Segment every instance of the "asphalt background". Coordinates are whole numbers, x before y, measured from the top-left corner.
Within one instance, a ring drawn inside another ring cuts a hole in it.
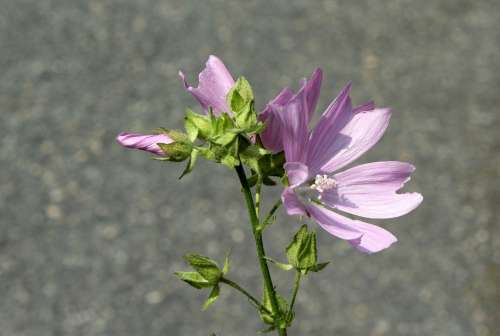
[[[249,303],[224,287],[220,300],[205,313],[199,309],[207,293],[189,288],[172,276],[173,271],[185,269],[180,257],[187,252],[199,252],[221,260],[226,250],[232,248],[233,278],[258,293],[260,279],[246,215],[234,172],[210,163],[200,164],[192,175],[178,182],[182,166],[155,162],[146,153],[123,150],[113,139],[122,130],[147,131],[159,126],[181,127],[184,107],[199,108],[193,98],[184,92],[176,73],[182,68],[193,84],[209,53],[222,57],[235,77],[243,73],[253,85],[259,108],[287,84],[297,89],[299,80],[320,65],[326,73],[320,103],[320,111],[348,80],[354,80],[353,101],[360,103],[370,98],[395,110],[390,128],[378,146],[359,161],[402,160],[413,162],[418,168],[408,188],[424,194],[423,205],[407,217],[382,222],[401,239],[393,248],[373,256],[362,255],[318,229],[320,257],[333,263],[322,274],[309,276],[299,294],[296,321],[289,335],[482,335],[496,336],[500,327],[500,191],[500,1],[439,0],[435,1],[171,1],[149,0],[82,1],[58,0],[0,0],[0,336],[127,335],[254,335],[262,326]],[[279,259],[298,222],[281,214],[280,220],[266,235],[269,254]],[[278,286],[287,296],[293,275],[272,269]],[[279,188],[265,192],[266,200],[275,200]]]

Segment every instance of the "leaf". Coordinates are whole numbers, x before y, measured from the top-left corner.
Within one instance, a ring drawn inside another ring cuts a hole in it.
[[[231,169],[239,165],[239,160],[234,157],[231,153],[229,153],[223,157],[220,162],[225,165]]]
[[[174,274],[181,280],[187,283],[193,287],[198,289],[205,288],[213,286],[197,272],[196,272],[175,272]]]
[[[205,279],[212,285],[217,284],[220,279],[222,275],[222,271],[219,269],[218,264],[214,261],[207,257],[195,254],[188,254],[183,257],[188,263],[191,266]]]
[[[244,77],[240,77],[228,93],[226,97],[227,103],[233,113],[236,124],[240,129],[244,130],[248,133],[248,129],[257,129],[257,115],[254,106],[254,98],[252,89],[248,81]]]
[[[214,303],[215,303],[219,295],[220,289],[219,285],[215,285],[209,295],[202,308],[202,310],[205,310]]]
[[[237,135],[236,133],[229,132],[225,132],[212,138],[212,141],[217,144],[223,146],[227,145],[233,141]]]
[[[210,118],[207,116],[198,114],[187,108],[186,113],[185,120],[191,124],[195,126],[198,131],[199,137],[200,135],[203,139],[207,139],[210,134],[211,128],[210,122]],[[187,128],[186,126],[186,131],[188,131]],[[192,126],[187,126],[190,127]]]

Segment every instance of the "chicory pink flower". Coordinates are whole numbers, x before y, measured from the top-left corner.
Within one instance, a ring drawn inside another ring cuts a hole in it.
[[[133,149],[137,149],[149,152],[159,156],[163,156],[167,155],[163,151],[158,145],[159,143],[169,144],[175,142],[165,134],[156,134],[148,135],[137,133],[120,132],[116,139],[118,143],[127,148]]]
[[[321,78],[321,70],[317,69],[309,81],[304,81],[302,87],[296,95],[290,95],[286,89],[268,106],[270,112],[266,119],[272,119],[271,128],[280,130],[278,134],[263,137],[263,143],[273,150],[283,148],[286,159],[285,169],[290,185],[282,192],[282,200],[288,214],[311,217],[325,230],[336,237],[346,240],[353,246],[362,252],[371,253],[381,251],[397,241],[396,237],[388,231],[380,227],[336,213],[333,209],[358,216],[369,218],[392,218],[401,216],[415,209],[422,201],[422,196],[417,193],[396,193],[409,180],[414,168],[411,164],[395,161],[370,163],[359,165],[341,172],[337,171],[354,161],[378,142],[388,126],[391,113],[388,108],[376,108],[372,102],[353,108],[349,96],[351,84],[347,85],[325,111],[316,126],[310,131],[308,124],[319,94]]]
[[[201,105],[207,114],[210,106],[215,116],[218,116],[223,113],[232,114],[226,102],[226,96],[235,83],[234,79],[222,61],[216,56],[210,55],[206,63],[205,69],[199,74],[199,82],[198,87],[194,88],[188,84],[182,71],[179,71],[179,75],[184,85],[185,89],[195,97]]]

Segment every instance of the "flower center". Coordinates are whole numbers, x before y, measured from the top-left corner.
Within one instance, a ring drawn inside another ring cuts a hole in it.
[[[320,194],[317,198],[321,199],[321,193],[328,190],[335,188],[337,185],[337,183],[335,179],[331,178],[326,175],[318,175],[320,174],[316,175],[314,183],[309,187],[319,192]]]

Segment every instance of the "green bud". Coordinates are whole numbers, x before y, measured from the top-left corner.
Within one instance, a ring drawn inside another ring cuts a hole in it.
[[[166,144],[162,143],[158,143],[158,145],[167,155],[166,159],[169,161],[178,162],[184,161],[186,159],[191,155],[192,147],[191,143],[176,142],[172,142],[174,143]]]
[[[275,311],[271,303],[271,294],[269,290],[265,286],[263,293],[262,304],[266,310],[260,312],[260,316],[263,322],[274,326],[281,325],[283,321],[283,317],[285,317],[287,313],[289,306],[286,300],[280,294],[276,292],[276,297],[278,305],[278,310],[280,311]]]
[[[188,264],[192,267],[205,279],[212,285],[214,285],[218,283],[223,273],[219,268],[218,264],[214,261],[207,257],[199,255],[193,254],[188,254],[184,256],[184,258]]]
[[[286,249],[287,256],[290,264],[299,271],[304,274],[310,271],[314,272],[318,272],[324,269],[330,262],[317,263],[317,250],[316,235],[314,231],[308,231],[307,225],[303,225],[295,235],[292,241]]]
[[[317,258],[316,237],[315,232],[307,230],[307,225],[303,225],[295,235],[292,241],[286,249],[286,251],[289,263],[299,270],[307,270],[317,265]]]

